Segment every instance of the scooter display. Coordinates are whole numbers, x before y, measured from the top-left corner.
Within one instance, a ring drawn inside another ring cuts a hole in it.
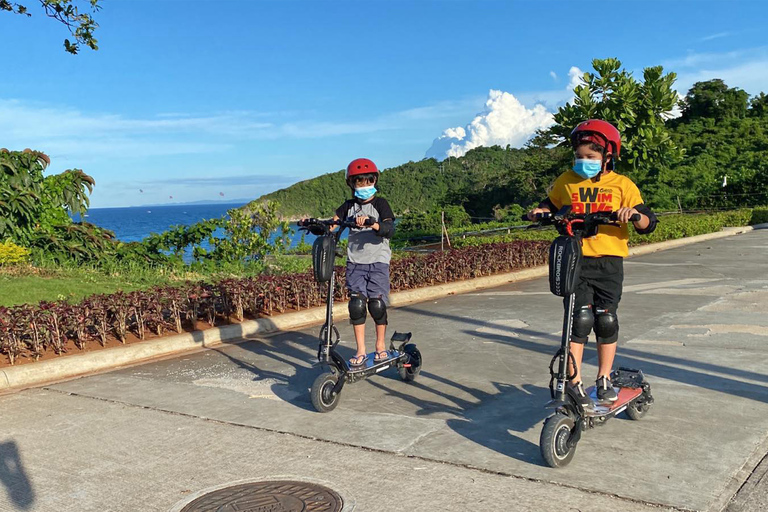
[[[333,307],[335,287],[335,258],[342,255],[337,253],[337,244],[344,230],[358,227],[353,219],[343,220],[320,220],[312,218],[299,223],[300,229],[311,233],[317,236],[312,248],[313,268],[315,280],[326,285],[326,320],[320,331],[318,353],[318,364],[329,368],[316,378],[311,388],[311,402],[318,412],[329,412],[336,408],[340,400],[340,395],[345,383],[353,383],[392,368],[397,368],[400,378],[407,382],[412,381],[419,375],[422,365],[422,357],[415,344],[410,342],[412,337],[411,332],[401,333],[395,331],[391,337],[387,360],[375,360],[375,353],[369,354],[364,365],[353,366],[337,352],[337,347],[341,340],[339,332],[333,321]],[[369,218],[365,225],[372,224]]]
[[[550,291],[554,294],[566,298],[561,345],[549,365],[550,377],[549,387],[552,400],[545,407],[556,411],[545,420],[540,437],[540,451],[547,464],[552,468],[564,467],[573,459],[577,445],[584,431],[602,424],[624,411],[630,419],[639,420],[646,414],[653,402],[650,386],[640,370],[622,367],[612,372],[610,379],[619,398],[613,402],[599,402],[594,385],[586,390],[594,405],[583,407],[568,384],[576,375],[570,371],[575,367],[575,360],[570,350],[576,286],[578,282],[582,256],[581,249],[582,239],[596,235],[599,225],[619,225],[613,212],[598,212],[583,214],[574,214],[568,206],[558,212],[537,214],[536,219],[540,225],[554,225],[560,234],[550,247],[549,260]],[[634,214],[629,221],[639,221],[641,216]],[[557,370],[553,367],[557,361]]]

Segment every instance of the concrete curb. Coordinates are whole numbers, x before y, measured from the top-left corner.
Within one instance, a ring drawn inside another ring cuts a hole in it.
[[[245,341],[245,337],[295,329],[322,323],[325,317],[325,307],[316,308],[214,328],[134,343],[124,346],[67,356],[57,359],[0,369],[0,391],[25,388],[77,377],[198,349],[213,347],[228,342]],[[503,285],[548,275],[548,266],[540,266],[519,271],[393,293],[390,298],[391,305],[397,307]],[[768,228],[768,223],[748,227],[727,228],[723,231],[630,248],[630,257],[643,255],[696,243],[742,234],[758,229]],[[348,315],[346,304],[342,303],[334,306],[334,319],[344,319]]]

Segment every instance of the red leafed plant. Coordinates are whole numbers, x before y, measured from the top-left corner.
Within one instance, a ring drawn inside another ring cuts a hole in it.
[[[129,332],[144,340],[149,333],[160,336],[168,329],[181,333],[185,327],[196,329],[198,320],[204,320],[211,325],[228,321],[233,317],[236,321],[324,305],[326,287],[314,281],[312,272],[286,275],[264,275],[254,278],[226,279],[214,284],[202,282],[174,286],[156,287],[152,290],[91,296],[78,304],[63,302],[42,302],[36,306],[0,307],[0,350],[13,365],[20,357],[40,358],[46,350],[58,354],[66,352],[70,343],[80,349],[85,349],[89,339],[96,339],[103,347],[110,337],[126,343]],[[397,259],[392,262],[390,270],[392,291],[400,291],[516,270],[546,263],[548,241],[516,241],[475,246]],[[349,299],[345,284],[345,268],[336,267],[335,300],[343,301]]]

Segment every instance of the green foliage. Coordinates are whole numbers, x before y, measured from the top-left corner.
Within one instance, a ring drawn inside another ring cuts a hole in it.
[[[682,238],[720,231],[725,227],[745,226],[749,225],[752,214],[751,210],[745,209],[718,213],[700,214],[666,215],[661,217],[655,231],[649,235],[639,235],[630,228],[630,245],[638,245]]]
[[[694,83],[683,101],[682,120],[686,121],[701,118],[710,118],[718,120],[723,120],[733,118],[744,118],[747,114],[749,95],[745,91],[735,88],[729,88],[721,78],[707,81]]]
[[[539,200],[552,180],[566,168],[570,153],[567,149],[534,146],[524,149],[508,149],[495,146],[474,148],[461,158],[450,158],[442,162],[431,159],[408,163],[383,171],[377,187],[398,216],[419,212],[433,212],[447,205],[460,205],[473,217],[491,217],[496,206],[501,208],[512,203],[527,205]],[[280,204],[279,215],[285,218],[330,217],[343,202],[352,195],[344,180],[344,173],[341,171],[301,182],[289,187],[264,196],[258,200],[277,200]]]
[[[439,235],[441,231],[443,212],[445,216],[445,223],[448,228],[458,228],[470,226],[471,221],[470,216],[462,206],[451,205],[447,205],[441,208],[434,208],[426,212],[417,212],[406,214],[400,221],[396,230],[396,236],[401,238],[418,234],[435,234]]]
[[[30,251],[23,247],[19,246],[8,240],[0,243],[0,266],[9,266],[16,265],[27,262],[30,254]]]
[[[100,10],[99,0],[38,0],[42,7],[46,16],[56,20],[65,25],[74,39],[73,43],[68,39],[64,40],[65,51],[74,54],[78,54],[81,44],[98,51],[97,41],[93,36],[98,25],[91,16]],[[32,15],[26,6],[10,0],[0,0],[0,10],[23,15],[28,17]]]
[[[493,209],[493,216],[495,220],[504,223],[514,223],[519,222],[521,218],[527,211],[527,210],[518,204],[512,204],[504,207],[498,206]]]
[[[205,259],[220,262],[244,262],[261,260],[268,252],[284,252],[290,242],[291,231],[287,222],[281,222],[277,216],[277,202],[271,201],[258,203],[252,202],[243,209],[238,208],[227,211],[227,219],[223,222],[224,236],[218,237],[214,236],[209,238],[212,249],[209,253],[200,247],[195,248],[195,259]],[[281,228],[281,238],[277,239],[274,244],[268,238],[279,228]]]
[[[766,116],[768,113],[768,96],[763,92],[761,92],[750,100],[750,108],[748,113],[750,116],[759,117]]]
[[[768,223],[768,208],[756,208],[752,210],[752,215],[749,223],[752,225]]]
[[[112,232],[89,223],[70,223],[51,226],[47,229],[38,231],[30,240],[30,246],[37,261],[45,257],[61,263],[66,261],[87,262],[97,261],[115,256],[117,243]]]
[[[768,161],[765,157],[768,146],[768,116],[750,116],[745,118],[730,117],[726,119],[698,118],[676,124],[672,135],[677,144],[687,148],[686,155],[678,165],[659,176],[654,201],[669,208],[676,208],[678,198],[683,209],[720,208],[768,204]]]
[[[48,156],[43,153],[27,149],[22,152],[12,152],[0,149],[0,225],[0,237],[10,239],[19,244],[29,248],[35,253],[44,252],[55,254],[57,258],[73,258],[80,261],[99,257],[112,249],[114,235],[110,232],[86,223],[78,224],[72,222],[69,213],[84,213],[89,205],[88,196],[95,183],[92,178],[79,169],[69,170],[57,175],[44,176],[44,171],[50,163]]]
[[[558,137],[562,145],[569,146],[569,134],[578,123],[591,118],[604,119],[617,127],[622,137],[621,158],[618,163],[617,170],[633,179],[636,183],[651,180],[660,167],[672,165],[682,157],[682,152],[671,138],[665,122],[678,102],[677,94],[673,88],[676,77],[675,73],[664,74],[662,66],[644,68],[642,81],[635,79],[630,72],[622,68],[618,58],[594,59],[592,63],[596,73],[584,73],[583,84],[574,88],[575,100],[560,108],[554,117],[556,123],[545,133]]]

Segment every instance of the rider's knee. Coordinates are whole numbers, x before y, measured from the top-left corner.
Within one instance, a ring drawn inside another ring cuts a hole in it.
[[[597,338],[597,342],[601,344],[609,344],[616,343],[618,339],[619,325],[617,315],[609,309],[597,308],[595,310],[595,325],[594,327]]]
[[[365,324],[366,318],[366,298],[362,295],[358,293],[353,293],[349,301],[348,305],[350,324],[355,325],[360,325]]]
[[[387,310],[386,303],[380,298],[372,298],[368,300],[368,310],[376,325],[387,325]]]
[[[573,318],[571,342],[576,343],[583,344],[587,342],[588,337],[593,328],[595,320],[591,305],[586,305],[575,312]]]

